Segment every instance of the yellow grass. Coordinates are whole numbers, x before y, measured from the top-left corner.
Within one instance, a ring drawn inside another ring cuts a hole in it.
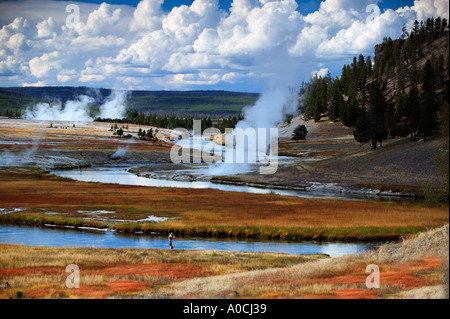
[[[193,279],[173,284],[161,292],[174,298],[215,298],[239,296],[245,298],[337,298],[341,297],[378,298],[411,298],[423,296],[427,294],[429,298],[448,298],[448,271],[449,229],[447,225],[441,228],[426,233],[422,233],[415,237],[396,244],[387,245],[378,250],[356,255],[346,256],[308,263],[280,269],[271,269],[204,278]],[[380,268],[380,288],[368,289],[364,283],[368,275],[365,271],[368,264],[377,264]]]
[[[178,250],[174,251],[151,249],[110,249],[88,248],[52,248],[9,245],[0,245],[0,283],[9,282],[11,288],[0,288],[0,298],[7,298],[14,295],[17,290],[22,291],[25,298],[48,298],[69,296],[75,298],[103,298],[115,295],[127,295],[142,291],[149,293],[165,285],[190,278],[233,273],[258,269],[285,267],[326,257],[322,255],[314,256],[300,256],[272,253],[258,253],[211,251],[190,251]],[[80,290],[66,288],[65,280],[69,274],[64,271],[68,264],[75,264],[79,266],[80,272]],[[117,283],[120,287],[119,292]]]
[[[23,298],[100,298],[115,297],[168,298],[352,298],[448,298],[448,242],[449,230],[447,226],[414,236],[399,243],[388,244],[377,250],[354,255],[331,258],[320,256],[300,256],[271,253],[252,253],[213,251],[204,251],[82,248],[51,248],[8,245],[0,245],[0,283],[8,282],[12,287],[0,289],[0,298],[14,297],[17,291],[23,291]],[[70,289],[64,286],[68,275],[64,268],[73,262],[80,267],[80,289]],[[380,269],[380,288],[369,289],[365,284],[368,274],[365,270],[368,264],[377,264]]]
[[[22,170],[0,169],[0,175],[3,181],[0,185],[0,208],[21,207],[37,212],[41,208],[62,213],[66,216],[77,216],[77,210],[89,210],[104,209],[117,211],[112,217],[117,218],[139,219],[152,215],[170,217],[168,223],[174,227],[199,226],[211,225],[302,228],[320,227],[324,228],[389,227],[437,227],[448,223],[448,207],[426,207],[418,205],[362,201],[349,201],[325,199],[310,199],[266,194],[232,193],[207,189],[186,189],[160,188],[80,182],[59,179],[48,174],[32,173]]]

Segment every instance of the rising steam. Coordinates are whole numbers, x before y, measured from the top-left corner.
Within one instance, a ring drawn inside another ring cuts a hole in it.
[[[33,142],[32,147],[18,152],[12,152],[8,150],[3,150],[0,154],[0,166],[18,166],[26,164],[32,162],[34,156],[38,149],[38,143],[39,139],[35,139]]]
[[[90,114],[90,108],[95,102],[94,98],[85,95],[81,95],[75,100],[70,100],[63,104],[62,102],[52,104],[46,103],[39,103],[25,111],[23,118],[31,120],[42,120],[65,121],[91,121],[94,119]],[[104,118],[121,118],[125,117],[127,92],[125,91],[118,91],[114,90],[111,94],[99,108],[100,113],[97,116]]]
[[[250,171],[252,162],[248,160],[254,156],[258,162],[264,161],[274,154],[269,154],[270,146],[269,148],[270,138],[269,133],[271,128],[276,128],[279,123],[282,123],[285,115],[297,112],[298,104],[298,94],[294,88],[287,86],[284,87],[280,86],[269,90],[261,95],[261,96],[253,106],[248,107],[243,110],[244,119],[238,122],[233,133],[225,136],[228,145],[234,145],[234,148],[226,147],[225,152],[231,153],[230,157],[236,159],[240,157],[245,158],[244,163],[235,162],[231,164],[227,163],[212,164],[209,168],[208,175],[227,175],[243,173]],[[234,133],[239,130],[244,131],[249,128],[255,130],[256,134],[256,139],[258,142],[261,137],[266,146],[261,148],[261,144],[255,143],[248,143],[243,136]],[[266,136],[258,136],[258,129],[262,129]],[[234,142],[229,141],[234,138]]]
[[[124,157],[127,152],[129,148],[128,144],[126,147],[118,147],[118,148],[115,153],[111,154],[109,157],[110,159],[115,160],[119,159],[123,157]]]
[[[30,120],[43,120],[66,121],[91,121],[92,119],[89,115],[89,107],[94,101],[94,99],[90,97],[85,95],[80,95],[77,100],[67,101],[64,106],[61,102],[55,104],[43,103],[39,103],[32,107],[27,109],[23,117]]]
[[[109,118],[114,119],[121,118],[125,117],[126,107],[127,91],[112,91],[111,95],[109,96],[104,104],[100,106],[100,117],[105,118]]]

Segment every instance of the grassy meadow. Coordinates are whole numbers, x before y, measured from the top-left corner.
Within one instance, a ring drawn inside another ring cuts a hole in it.
[[[11,142],[4,144],[2,151],[18,155],[34,145],[33,137],[39,137],[37,158],[43,166],[0,167],[0,223],[38,225],[49,224],[64,226],[109,228],[124,233],[142,232],[166,234],[173,230],[177,237],[219,237],[294,240],[397,241],[365,254],[330,258],[324,255],[301,256],[284,254],[151,249],[52,248],[0,244],[0,298],[284,298],[440,298],[448,296],[448,204],[429,206],[420,201],[413,202],[350,201],[334,199],[311,199],[271,194],[232,193],[209,189],[186,189],[79,182],[49,174],[47,168],[58,165],[107,164],[129,164],[168,163],[170,144],[163,142],[126,141],[112,136],[109,122],[62,127],[60,122],[50,128],[49,123],[1,119],[0,139]],[[262,183],[300,185],[298,176],[305,176],[309,166],[303,165],[280,168],[280,175]],[[379,265],[381,273],[381,289],[369,290],[365,285],[366,266],[373,263]],[[76,263],[80,268],[80,289],[65,288],[65,266]],[[339,142],[332,147],[315,141],[315,155],[337,156],[329,161],[339,160],[343,144]],[[107,155],[126,145],[129,151],[123,160],[113,161]],[[291,143],[283,149],[291,155],[304,152],[309,146]],[[149,216],[166,217],[164,222],[132,222]],[[358,177],[357,183],[376,183],[369,178]],[[94,215],[94,211],[109,211],[107,215]],[[129,132],[136,132],[140,127],[130,125]],[[352,143],[347,151],[354,151]]]
[[[36,169],[0,169],[0,198],[1,208],[23,208],[21,212],[0,215],[0,221],[6,223],[20,223],[35,224],[52,223],[58,225],[90,226],[115,229],[124,232],[132,232],[137,231],[166,233],[173,230],[177,235],[215,237],[263,238],[296,240],[307,239],[352,240],[390,240],[449,223],[448,206],[429,207],[417,204],[323,199],[309,199],[268,194],[230,193],[216,190],[206,189],[157,188],[123,185],[79,182],[57,177]],[[158,223],[113,222],[82,219],[83,215],[78,211],[95,211],[106,210],[115,212],[107,216],[112,219],[133,220],[143,219],[149,216],[166,217],[166,221]]]
[[[11,286],[0,288],[0,298],[111,298],[305,298],[348,299],[401,298],[448,298],[448,225],[437,229],[416,235],[399,243],[388,244],[376,250],[357,255],[349,255],[336,258],[327,258],[323,255],[298,256],[285,254],[182,250],[142,249],[63,248],[32,247],[0,244],[0,282],[8,282]],[[380,271],[380,288],[370,289],[366,287],[366,267],[370,264],[376,264]],[[76,264],[80,270],[80,287],[71,289],[64,286],[68,274],[65,270],[68,264]]]

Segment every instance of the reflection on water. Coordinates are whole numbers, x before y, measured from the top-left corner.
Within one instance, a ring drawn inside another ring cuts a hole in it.
[[[64,229],[64,230],[47,227],[43,228],[24,226],[4,225],[0,225],[0,243],[19,244],[31,246],[60,247],[82,247],[113,248],[168,249],[168,239],[164,237],[152,236],[130,236],[118,235],[109,231],[87,231]],[[174,243],[175,249],[202,250],[246,251],[249,252],[273,252],[293,254],[327,254],[332,257],[336,257],[348,254],[359,253],[378,246],[372,243],[310,242],[286,242],[226,240],[200,239],[193,238],[189,239],[181,238],[175,238]]]
[[[138,176],[126,170],[130,167],[124,166],[99,166],[97,167],[92,167],[69,170],[54,170],[50,172],[56,175],[81,181],[92,182],[113,183],[117,184],[160,187],[190,188],[195,189],[215,189],[224,191],[239,192],[244,192],[260,194],[273,194],[306,198],[336,198],[349,200],[368,199],[372,200],[379,199],[377,196],[366,196],[359,194],[332,192],[323,192],[286,190],[269,188],[263,188],[247,186],[218,184],[207,181],[180,181],[165,179],[157,179]],[[201,174],[201,168],[196,173]]]

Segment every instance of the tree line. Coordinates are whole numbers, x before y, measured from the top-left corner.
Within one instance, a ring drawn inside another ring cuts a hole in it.
[[[448,33],[447,20],[439,18],[434,19],[430,18],[423,22],[415,21],[413,29],[408,33],[404,25],[402,37],[396,40],[385,38],[381,46],[381,52],[373,64],[369,55],[366,59],[363,55],[353,58],[353,63],[343,66],[341,77],[332,78],[330,73],[323,77],[314,76],[309,82],[303,82],[300,89],[300,100],[301,110],[306,120],[313,119],[319,122],[324,115],[334,122],[340,120],[345,126],[354,127],[354,138],[361,143],[370,143],[373,150],[389,137],[410,137],[415,140],[420,134],[425,140],[439,128],[438,113],[448,106],[449,79],[444,75],[449,72],[449,61],[448,56],[429,54],[431,43]],[[426,57],[426,61],[422,66],[416,63]]]
[[[21,110],[17,109],[7,109],[3,111],[0,110],[0,116],[8,117],[9,118],[21,118],[22,116],[23,115]]]
[[[227,118],[217,119],[211,119],[211,117],[198,117],[190,116],[180,117],[175,115],[169,116],[165,115],[163,116],[159,116],[155,114],[150,114],[146,115],[144,112],[140,112],[136,110],[132,110],[127,112],[126,118],[118,119],[103,118],[97,117],[94,121],[104,122],[125,123],[149,126],[155,126],[161,128],[173,129],[176,128],[184,128],[188,130],[193,130],[193,120],[201,120],[201,128],[202,132],[206,129],[212,127],[219,129],[223,134],[226,128],[234,128],[239,121],[243,119],[243,115],[231,116]]]

